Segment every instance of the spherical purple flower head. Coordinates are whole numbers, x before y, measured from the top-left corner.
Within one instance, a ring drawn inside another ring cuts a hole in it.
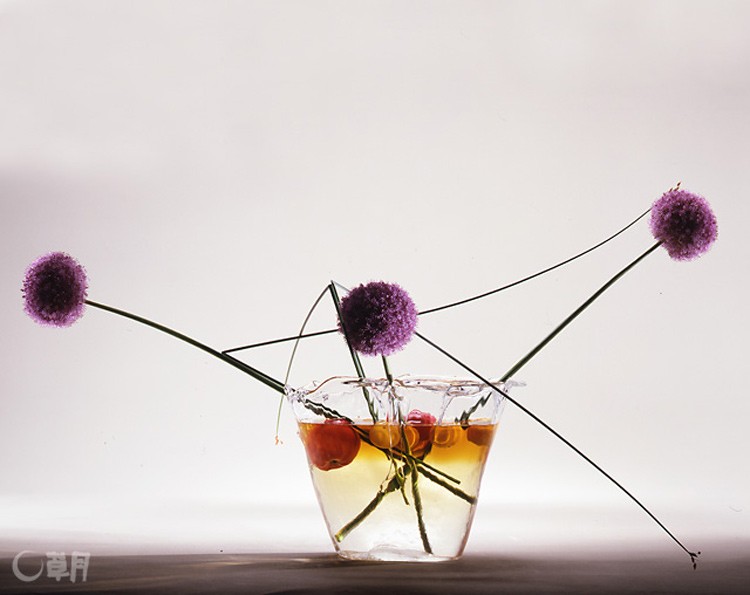
[[[61,252],[54,252],[43,256],[30,265],[26,272],[22,289],[25,304],[24,309],[30,317],[40,324],[61,327],[71,326],[83,314],[88,285],[85,270],[73,257]]]
[[[342,299],[341,306],[342,320],[351,345],[355,350],[365,355],[389,355],[403,348],[411,339],[417,324],[417,309],[407,292],[398,285],[384,282],[371,282],[354,288]],[[340,321],[339,329],[344,332]]]
[[[708,250],[717,237],[717,221],[707,201],[701,196],[679,189],[671,189],[652,205],[650,224],[651,230],[656,239],[661,241],[673,260],[692,260]]]

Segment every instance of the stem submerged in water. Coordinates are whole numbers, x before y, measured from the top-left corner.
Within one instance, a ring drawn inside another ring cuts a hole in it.
[[[417,519],[418,528],[425,553],[432,554],[432,549],[426,531],[423,515],[423,510],[421,496],[419,489],[416,461],[422,459],[410,458],[405,461],[410,471],[412,491]],[[400,404],[396,399],[396,394],[392,395],[393,402],[398,409],[398,420],[400,427],[402,444],[406,455],[412,457],[411,450],[405,432],[405,423],[401,409]],[[384,357],[383,359],[387,370],[387,361]],[[393,386],[389,389],[393,392]]]
[[[367,518],[377,507],[386,495],[399,489],[402,481],[398,476],[394,475],[385,488],[381,488],[372,500],[364,509],[334,535],[335,540],[340,543],[347,535]],[[408,467],[404,470],[404,474],[410,474],[412,469]]]
[[[415,472],[416,468],[414,461],[410,465],[412,470],[411,475],[412,493],[415,505],[418,527],[423,546],[426,553],[431,554],[433,553],[427,534],[423,514],[422,502],[418,484],[418,474]]]

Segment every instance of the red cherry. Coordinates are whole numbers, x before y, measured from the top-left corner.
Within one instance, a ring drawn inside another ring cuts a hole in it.
[[[429,413],[415,409],[409,412],[407,417],[407,421],[413,424],[418,425],[434,425],[436,422],[436,417]]]
[[[412,448],[412,453],[418,456],[422,454],[428,445],[432,438],[436,421],[436,417],[429,413],[414,409],[407,415],[407,424],[417,430],[419,436],[419,440]]]
[[[358,453],[360,446],[360,440],[351,423],[343,419],[326,419],[324,424],[313,424],[304,436],[303,440],[310,463],[321,470],[326,471],[343,467],[351,463]]]

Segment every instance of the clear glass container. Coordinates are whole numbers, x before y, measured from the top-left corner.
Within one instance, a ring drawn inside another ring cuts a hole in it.
[[[287,394],[298,422],[300,437],[305,447],[313,484],[332,540],[338,554],[345,558],[375,560],[434,561],[454,559],[461,555],[467,541],[476,505],[482,475],[504,403],[503,396],[482,382],[471,380],[405,376],[394,380],[336,377],[298,389],[288,389]]]

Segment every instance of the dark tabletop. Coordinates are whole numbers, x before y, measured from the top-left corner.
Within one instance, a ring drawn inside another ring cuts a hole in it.
[[[750,593],[750,554],[731,547],[700,560],[697,570],[692,569],[688,558],[677,554],[653,555],[608,554],[604,555],[577,554],[512,557],[472,553],[457,561],[434,563],[377,563],[344,561],[331,554],[261,554],[96,556],[91,558],[86,582],[57,581],[44,575],[32,582],[22,583],[12,572],[12,558],[0,559],[0,591],[4,593],[58,593],[81,592],[117,593],[271,593],[282,594],[325,593],[342,594],[349,593],[385,595],[395,593],[435,594],[444,593],[470,594],[481,593]]]

